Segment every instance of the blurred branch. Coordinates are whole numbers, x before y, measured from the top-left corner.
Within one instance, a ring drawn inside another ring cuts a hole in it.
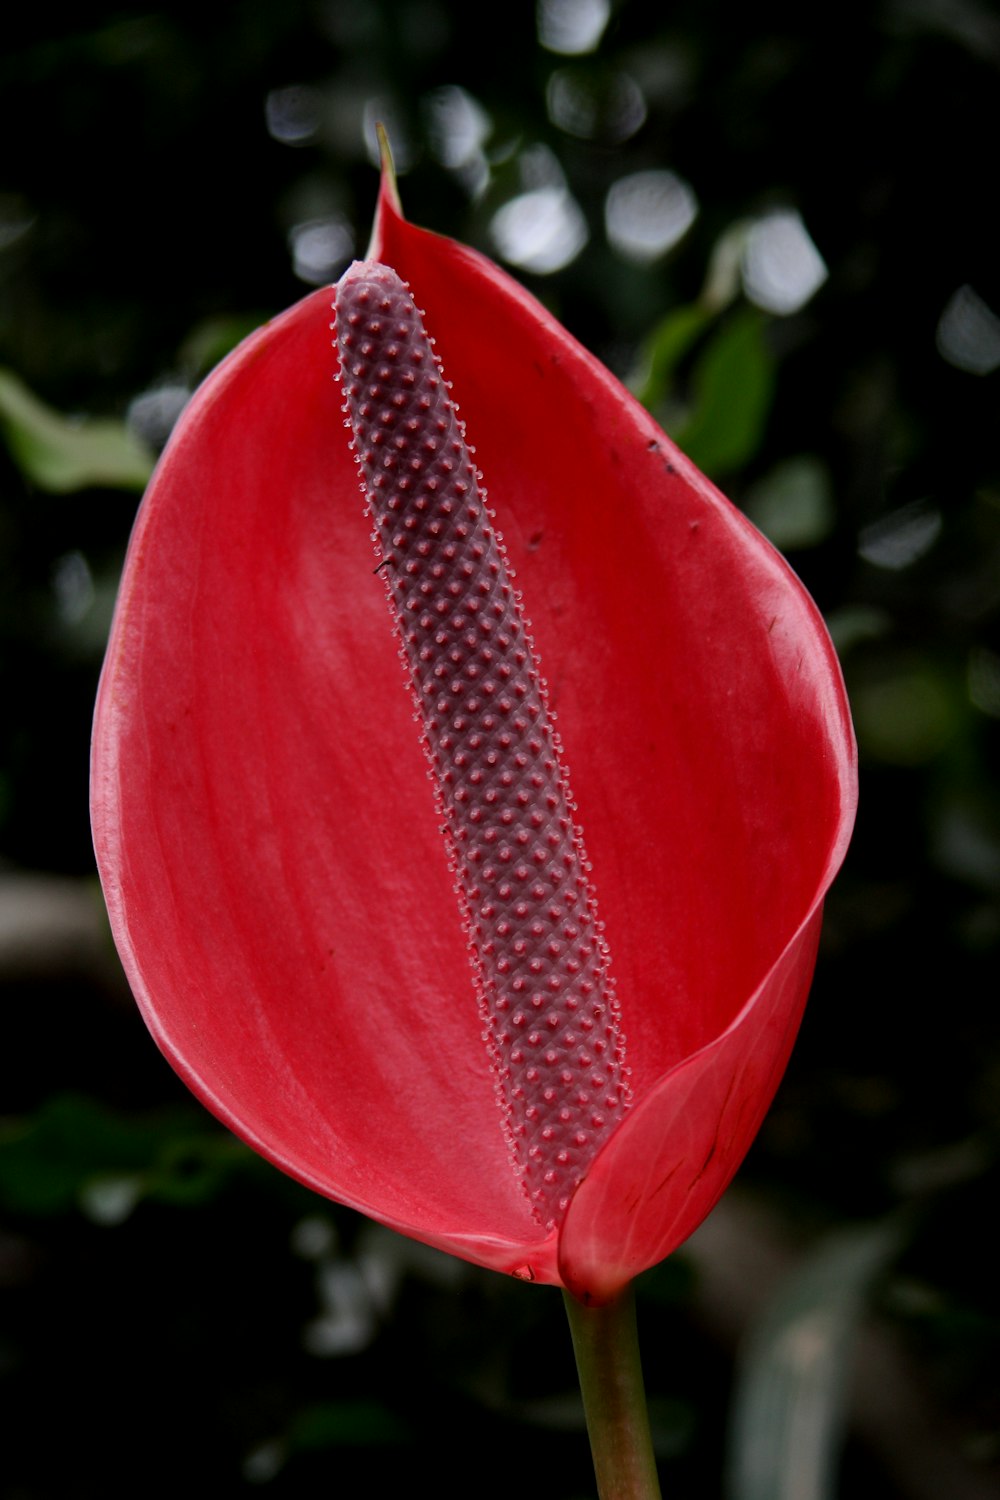
[[[43,404],[13,371],[0,368],[0,426],[13,458],[27,479],[45,491],[60,494],[98,486],[141,491],[145,487],[153,468],[154,457],[143,441],[122,422],[109,419],[72,419]]]
[[[126,984],[112,944],[96,880],[8,872],[0,873],[0,983],[39,980],[89,979],[112,991],[126,993]]]
[[[900,1344],[886,1326],[869,1322],[858,1338],[849,1403],[851,1428],[877,1458],[907,1500],[997,1500],[996,1477],[975,1466],[962,1450],[963,1435],[936,1403]],[[689,1241],[684,1252],[696,1270],[696,1307],[701,1320],[715,1337],[731,1348],[740,1343],[799,1263],[800,1255],[781,1234],[774,1219],[760,1204],[732,1191]]]

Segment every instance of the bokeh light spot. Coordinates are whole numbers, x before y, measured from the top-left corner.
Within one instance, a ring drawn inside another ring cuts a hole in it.
[[[969,285],[963,285],[951,297],[941,315],[937,329],[937,347],[943,358],[960,370],[981,376],[990,374],[1000,366],[1000,318]]]
[[[492,123],[489,116],[477,100],[464,89],[455,85],[447,85],[434,90],[424,101],[431,147],[438,160],[448,169],[456,169],[466,164],[479,153],[491,133]]]
[[[177,420],[191,396],[191,390],[186,384],[170,383],[155,387],[139,394],[130,402],[127,412],[128,427],[153,449],[162,449],[169,437]]]
[[[580,139],[597,141],[611,145],[621,144],[635,134],[646,121],[647,107],[643,93],[635,79],[621,71],[598,75],[575,68],[561,68],[551,74],[546,91],[546,104],[551,121],[568,134]]]
[[[537,9],[537,27],[540,44],[549,51],[562,55],[581,55],[594,51],[599,45],[610,16],[610,0],[540,0]]]
[[[323,97],[319,90],[309,85],[293,85],[269,91],[265,101],[265,116],[268,131],[272,138],[284,144],[295,146],[305,145],[314,140],[322,123]]]
[[[52,574],[52,585],[58,616],[63,623],[71,626],[79,623],[86,615],[94,601],[95,593],[93,577],[87,560],[80,551],[75,550],[57,558]]]
[[[747,235],[742,262],[743,289],[748,299],[765,311],[784,316],[796,312],[807,303],[827,278],[828,271],[799,214],[793,211],[784,210],[765,215],[752,225]]]
[[[625,258],[641,264],[651,262],[676,245],[693,223],[698,211],[697,199],[691,187],[681,178],[669,170],[649,170],[628,175],[615,182],[608,191],[605,206],[605,223],[608,241]]]
[[[538,274],[551,274],[571,263],[583,248],[590,235],[581,209],[564,187],[547,186],[519,195],[499,208],[491,220],[490,231],[498,252],[509,263]]]
[[[898,509],[863,528],[859,538],[858,552],[863,559],[877,567],[891,571],[901,571],[928,553],[941,532],[942,518],[940,511],[926,500],[918,500]]]
[[[346,220],[340,216],[334,215],[305,222],[294,226],[288,234],[295,275],[310,285],[321,285],[333,279],[353,254],[354,246],[353,230]]]

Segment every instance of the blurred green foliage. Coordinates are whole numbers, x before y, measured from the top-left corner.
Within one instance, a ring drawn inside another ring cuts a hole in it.
[[[60,1094],[47,1099],[33,1114],[8,1124],[0,1136],[0,1204],[16,1215],[41,1216],[65,1213],[78,1207],[97,1223],[121,1223],[143,1198],[181,1207],[196,1206],[219,1193],[232,1169],[247,1165],[249,1153],[239,1142],[211,1128],[202,1113],[185,1105],[161,1111],[155,1116],[116,1113],[88,1096]]]
[[[746,1342],[733,1401],[729,1491],[734,1500],[770,1500],[784,1491],[790,1475],[798,1475],[798,1491],[812,1500],[830,1500],[837,1493],[835,1445],[838,1441],[852,1368],[855,1336],[874,1281],[894,1257],[900,1237],[899,1226],[883,1224],[852,1229],[829,1237],[788,1279]]]
[[[14,373],[0,369],[0,427],[10,452],[28,482],[46,491],[58,493],[100,487],[143,491],[152,471],[152,457],[146,445],[123,423],[109,420],[71,422],[40,403]]]
[[[543,47],[559,7],[485,12],[442,0],[249,0],[223,6],[80,6],[69,24],[23,9],[7,22],[0,81],[0,684],[0,973],[7,1021],[0,1142],[0,1376],[11,1423],[0,1500],[170,1493],[193,1478],[225,1495],[262,1487],[293,1496],[334,1480],[388,1493],[426,1471],[439,1494],[468,1494],[471,1450],[479,1495],[586,1495],[590,1482],[559,1299],[376,1240],[348,1213],[319,1203],[235,1145],[191,1104],[151,1045],[107,957],[82,966],[54,916],[32,925],[15,899],[21,871],[92,879],[86,789],[90,708],[137,489],[193,383],[247,331],[364,250],[375,192],[369,128],[377,116],[391,127],[408,215],[498,256],[496,213],[518,195],[545,191],[577,247],[551,274],[517,274],[642,396],[687,451],[789,556],[828,617],[843,658],[862,754],[862,812],[848,864],[830,900],[816,989],[790,1072],[743,1176],[801,1236],[822,1235],[907,1207],[911,1229],[886,1277],[880,1303],[976,1478],[987,1484],[1000,1465],[1000,1321],[991,1215],[997,1184],[1000,1084],[996,989],[1000,935],[1000,474],[997,456],[1000,266],[987,164],[996,129],[1000,32],[991,7],[902,1],[823,16],[772,5],[617,3],[586,55]],[[642,1333],[668,1492],[718,1496],[731,1357],[705,1336],[684,1254],[644,1281]],[[697,213],[673,245],[629,254],[609,221],[612,186],[644,171],[673,172],[696,196]],[[827,273],[797,305],[777,308],[754,269],[754,231],[794,214]],[[839,1478],[843,1494],[911,1495],[889,1459],[850,1447]]]

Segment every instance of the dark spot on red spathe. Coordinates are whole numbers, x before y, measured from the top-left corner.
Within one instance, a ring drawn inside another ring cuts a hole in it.
[[[662,453],[662,445],[660,440],[654,438],[647,441],[647,452],[658,454]],[[677,472],[676,467],[669,459],[663,458],[663,467],[666,473],[674,476]]]
[[[731,1122],[727,1121],[727,1111],[735,1093],[738,1079],[734,1078],[730,1082],[724,1099],[718,1114],[716,1129],[709,1149],[698,1171],[693,1178],[691,1184],[691,1190],[695,1188],[708,1169],[720,1145],[723,1129],[729,1134],[731,1129]]]
[[[719,1134],[716,1132],[704,1161],[692,1180],[691,1187],[693,1189],[701,1179],[710,1166],[711,1162],[715,1155],[719,1145]]]
[[[539,530],[532,533],[529,537],[527,543],[527,548],[529,552],[533,552],[537,550],[543,539],[544,532]]]
[[[680,1164],[676,1164],[667,1174],[656,1188],[650,1195],[650,1201],[667,1188],[679,1169]]]

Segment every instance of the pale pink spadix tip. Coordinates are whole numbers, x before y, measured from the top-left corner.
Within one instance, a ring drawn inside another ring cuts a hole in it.
[[[418,712],[456,879],[458,906],[469,940],[474,978],[511,1158],[538,1221],[548,1229],[561,1222],[572,1193],[628,1104],[623,1039],[588,864],[527,624],[448,386],[409,290],[392,269],[374,262],[355,262],[336,287],[335,314],[344,404],[374,528],[373,539]]]

